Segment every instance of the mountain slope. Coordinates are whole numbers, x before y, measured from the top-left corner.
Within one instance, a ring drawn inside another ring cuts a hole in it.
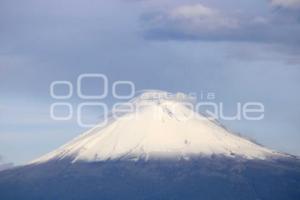
[[[147,91],[130,102],[122,105],[122,109],[127,106],[134,109],[130,112],[123,113],[120,117],[116,118],[111,117],[108,124],[103,127],[97,127],[88,131],[69,143],[45,156],[44,156],[32,162],[35,163],[46,162],[53,159],[57,159],[72,158],[72,162],[81,161],[99,161],[115,159],[127,159],[136,160],[140,159],[171,158],[181,158],[188,159],[195,156],[206,156],[219,155],[231,157],[241,157],[249,159],[265,159],[269,157],[276,157],[285,155],[273,151],[232,133],[225,129],[221,126],[198,113],[193,110],[190,105],[190,100],[187,96],[175,95],[166,92],[156,91]]]
[[[227,130],[215,122],[195,112],[188,106],[190,99],[186,97],[182,99],[168,93],[152,91],[143,94],[133,100],[128,104],[123,104],[122,109],[131,104],[134,110],[125,112],[116,119],[112,117],[106,126],[93,128],[60,148],[24,166],[18,167],[0,172],[0,199],[11,200],[51,200],[55,199],[64,200],[160,200],[200,200],[296,200],[300,199],[300,161],[295,157],[279,153],[252,142]],[[118,113],[114,110],[112,115]]]

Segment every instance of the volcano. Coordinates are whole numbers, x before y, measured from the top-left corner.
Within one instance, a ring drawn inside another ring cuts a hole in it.
[[[194,111],[192,99],[182,94],[173,94],[161,91],[147,91],[129,102],[121,104],[111,112],[110,117],[105,123],[95,127],[59,148],[31,162],[27,165],[4,171],[0,173],[0,199],[76,199],[128,199],[132,200],[137,199],[232,199],[300,199],[300,163],[297,157],[272,150],[230,131],[216,121]]]

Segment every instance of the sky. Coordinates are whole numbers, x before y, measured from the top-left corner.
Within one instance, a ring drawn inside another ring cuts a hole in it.
[[[226,1],[216,0],[115,0],[108,1],[100,0],[56,0],[50,1],[28,0],[24,1],[2,0],[0,5],[0,154],[3,161],[23,164],[56,148],[83,132],[86,128],[79,127],[74,116],[69,120],[63,121],[52,120],[50,116],[50,107],[53,102],[67,102],[75,107],[83,101],[74,94],[69,100],[57,100],[52,98],[49,91],[52,81],[68,81],[75,85],[79,75],[87,73],[105,74],[108,79],[109,96],[101,101],[111,106],[116,101],[110,93],[114,81],[132,81],[136,90],[153,89],[197,94],[211,92],[215,93],[215,102],[223,102],[226,112],[230,114],[235,112],[237,102],[263,102],[265,109],[265,118],[259,121],[240,120],[222,121],[222,123],[234,131],[255,139],[260,143],[270,148],[300,156],[300,120],[300,96],[299,92],[300,74],[300,0],[252,0],[244,1],[230,0]],[[85,91],[92,95],[99,90],[96,83],[90,82],[85,85]],[[99,115],[96,110],[90,110],[86,114],[94,117]]]

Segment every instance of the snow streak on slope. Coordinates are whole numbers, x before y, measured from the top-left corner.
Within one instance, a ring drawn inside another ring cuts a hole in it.
[[[103,128],[95,127],[58,149],[32,162],[35,163],[45,162],[54,159],[58,159],[71,158],[73,162],[80,161],[100,161],[114,159],[130,159],[130,160],[163,158],[188,159],[194,156],[209,156],[216,155],[232,157],[242,157],[248,159],[265,159],[269,157],[280,156],[282,155],[239,136],[229,132],[221,126],[198,113],[195,112],[189,107],[190,99],[185,96],[180,95],[181,99],[176,95],[159,91],[148,91],[128,102],[136,109],[134,111],[128,112],[117,119],[111,119],[109,123]]]

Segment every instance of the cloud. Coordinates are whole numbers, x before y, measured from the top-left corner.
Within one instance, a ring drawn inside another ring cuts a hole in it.
[[[143,16],[142,19],[148,26],[149,24],[149,29],[145,32],[145,36],[154,39],[190,39],[199,39],[204,38],[214,32],[218,32],[220,30],[231,30],[235,29],[239,27],[239,22],[237,19],[229,17],[223,14],[217,10],[208,7],[201,4],[193,4],[189,5],[185,5],[176,7],[172,9],[159,12],[149,13]]]
[[[190,4],[182,5],[146,14],[141,17],[144,27],[144,38],[151,40],[192,40],[215,41],[229,41],[271,43],[281,44],[295,46],[300,44],[300,24],[297,18],[293,15],[290,16],[285,12],[264,13],[264,15],[247,14],[243,14],[243,12],[229,13],[210,7],[197,3],[199,4]]]
[[[282,7],[283,8],[296,9],[300,9],[300,0],[271,0],[271,4],[274,6]]]
[[[210,8],[203,6],[205,5],[198,4],[194,4],[196,5],[186,5],[179,7],[175,8],[171,13],[174,17],[182,17],[187,18],[202,17],[213,16],[217,13],[215,11]]]
[[[169,11],[165,17],[172,21],[172,20],[176,22],[180,22],[181,25],[185,25],[187,21],[190,28],[192,28],[196,27],[200,29],[205,28],[209,30],[216,30],[222,28],[234,28],[238,26],[238,20],[225,16],[222,15],[218,10],[207,7],[201,4],[196,4],[192,5],[185,5],[177,7],[172,10]]]

